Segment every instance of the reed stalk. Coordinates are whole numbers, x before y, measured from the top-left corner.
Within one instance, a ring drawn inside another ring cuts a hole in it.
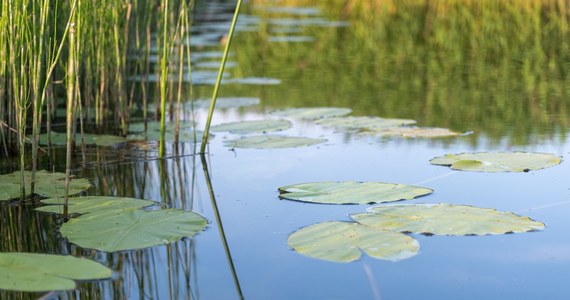
[[[206,146],[208,141],[209,135],[209,130],[214,111],[217,98],[223,75],[224,70],[232,40],[234,35],[235,28],[237,23],[239,12],[242,2],[242,0],[238,0],[230,28],[228,36],[227,44],[226,44],[215,84],[208,114],[204,131],[204,133],[200,150],[200,154],[204,155]]]
[[[67,96],[67,111],[66,116],[67,134],[66,157],[66,174],[64,200],[64,212],[63,216],[66,221],[68,218],[68,196],[71,171],[71,158],[72,148],[74,145],[74,134],[73,125],[76,90],[76,56],[75,58],[76,52],[75,27],[76,15],[73,13],[69,33],[69,47],[66,84]],[[74,2],[81,1],[79,0],[74,0]]]
[[[168,38],[169,8],[169,0],[164,0],[163,5],[163,25],[162,32],[163,36],[162,42],[160,70],[160,116],[160,131],[159,154],[159,158],[163,158],[165,154],[165,150],[166,114],[167,88],[169,70],[167,60],[168,62],[169,42]]]

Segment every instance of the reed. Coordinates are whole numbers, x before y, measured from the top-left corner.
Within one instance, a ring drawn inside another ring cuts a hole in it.
[[[231,43],[234,33],[238,18],[242,0],[238,0],[230,28],[229,30],[227,42],[225,46],[223,55],[219,69],[213,92],[209,110],[204,131],[204,133],[200,150],[200,154],[204,155],[209,135],[209,130],[211,122],[215,108],[216,101],[221,83],[225,66],[227,59]]]

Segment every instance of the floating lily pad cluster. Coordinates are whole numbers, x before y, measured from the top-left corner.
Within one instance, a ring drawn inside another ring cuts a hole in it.
[[[60,231],[69,241],[84,248],[90,248],[108,252],[114,252],[155,246],[174,242],[186,237],[191,237],[204,229],[207,224],[207,220],[195,213],[177,209],[162,209],[144,210],[143,208],[157,204],[152,201],[130,198],[93,196],[69,198],[69,214],[80,214],[61,226]],[[37,208],[38,211],[57,213],[63,213],[62,198],[42,199],[42,203],[50,205]]]
[[[44,170],[36,171],[35,180],[34,193],[46,197],[63,197],[65,190],[65,174],[56,172],[50,173]],[[21,197],[21,174],[20,170],[12,173],[0,175],[0,201],[4,201]],[[87,179],[75,179],[71,178],[69,185],[69,195],[75,195],[88,189],[91,185]],[[31,188],[32,172],[28,171],[24,171],[25,193],[25,197],[31,196]]]
[[[436,128],[411,126],[417,123],[415,120],[407,119],[387,118],[383,118],[375,116],[347,116],[351,113],[351,109],[345,108],[313,107],[315,108],[293,108],[281,110],[272,113],[277,116],[288,117],[309,120],[313,120],[318,124],[322,126],[329,127],[356,132],[363,135],[369,135],[387,137],[420,138],[434,138],[458,136],[462,134],[446,128]]]
[[[543,229],[545,225],[528,217],[486,208],[441,203],[437,204],[423,204],[376,206],[364,213],[350,214],[352,222],[328,221],[301,228],[289,236],[288,241],[290,247],[300,254],[324,260],[336,262],[349,262],[359,259],[363,252],[374,258],[392,261],[397,261],[408,258],[418,253],[420,243],[408,234],[441,235],[484,235],[527,232]],[[414,199],[431,193],[432,189],[391,183],[346,181],[348,182],[321,182],[294,184],[278,188],[282,199],[325,204],[372,204]],[[433,159],[431,163],[451,166],[461,170],[491,172],[521,172],[546,168],[560,163],[560,158],[549,154],[525,153],[520,152],[508,153],[479,153],[452,155]]]

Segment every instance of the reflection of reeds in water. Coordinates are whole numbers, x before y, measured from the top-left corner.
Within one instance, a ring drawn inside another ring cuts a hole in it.
[[[548,0],[534,1],[467,1],[461,0],[439,1],[408,0],[364,1],[360,0],[340,1],[284,0],[279,5],[304,5],[320,7],[324,19],[349,21],[350,26],[337,28],[303,27],[303,34],[315,36],[315,42],[310,46],[289,45],[288,52],[267,43],[267,30],[262,27],[255,35],[241,34],[236,54],[240,64],[234,72],[263,74],[272,71],[270,65],[281,66],[297,62],[296,68],[278,68],[280,78],[295,83],[295,90],[281,85],[265,90],[264,104],[284,106],[304,106],[304,99],[314,99],[311,105],[351,106],[356,114],[373,114],[386,117],[416,118],[421,124],[487,133],[495,144],[506,136],[509,144],[527,144],[536,142],[535,137],[549,138],[558,133],[565,134],[567,129],[568,102],[567,89],[570,55],[569,5],[567,1]],[[262,68],[253,62],[262,58],[268,62]],[[268,14],[267,18],[275,18],[275,14]]]

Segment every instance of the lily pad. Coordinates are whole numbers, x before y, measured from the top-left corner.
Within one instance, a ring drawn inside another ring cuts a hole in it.
[[[371,130],[367,130],[360,133],[367,135],[388,136],[400,136],[406,138],[435,138],[448,137],[459,136],[460,133],[452,131],[446,128],[438,128],[416,127],[388,127],[384,128],[379,128]]]
[[[419,250],[419,243],[413,238],[407,235],[397,232],[392,232],[375,229],[355,223],[331,221],[317,224],[302,228],[289,236],[288,241],[289,246],[299,253],[311,257],[334,262],[350,262],[360,259],[362,250],[371,257],[384,260],[395,261],[403,260],[417,254]]]
[[[271,36],[267,38],[269,42],[280,43],[296,43],[309,42],[313,42],[316,40],[315,37],[309,36]]]
[[[257,133],[261,133],[279,131],[285,130],[291,128],[292,125],[290,121],[284,120],[258,120],[254,121],[247,121],[226,123],[210,127],[212,131],[227,131],[231,133],[238,134]]]
[[[55,173],[51,173],[44,170],[36,171],[35,193],[45,197],[63,197],[65,190],[65,174],[56,172]],[[21,175],[20,170],[12,173],[0,175],[0,201],[18,198],[21,196]],[[69,195],[75,195],[88,189],[91,185],[87,179],[74,179],[72,178],[69,184]],[[31,184],[32,172],[28,171],[24,171],[26,197],[31,195]]]
[[[109,278],[112,274],[112,270],[96,262],[71,256],[65,256],[31,253],[0,253],[0,289],[16,291],[36,292],[58,290],[68,290],[75,289],[76,285],[74,280],[92,280]]]
[[[145,131],[144,124],[144,122],[139,122],[135,123],[129,124],[128,129],[129,132],[137,133],[141,133]],[[150,121],[152,122],[147,122],[147,131],[160,131],[160,122],[158,121]],[[191,129],[195,126],[195,122],[191,121],[181,121],[179,125],[180,125],[180,129]],[[166,123],[166,129],[169,131],[173,131],[176,124],[172,123]]]
[[[373,130],[373,129],[390,127],[415,124],[417,122],[415,120],[407,119],[397,119],[385,118],[366,116],[347,116],[349,117],[327,118],[329,119],[318,120],[317,123],[323,126],[342,128],[350,130]]]
[[[144,123],[136,123],[129,126],[129,131],[137,133],[128,135],[127,138],[130,141],[160,140],[160,122],[147,122],[147,131],[144,133]],[[203,132],[198,130],[194,131],[195,122],[190,121],[180,121],[179,141],[184,142],[192,142],[196,141],[198,142],[202,140]],[[172,142],[175,138],[175,123],[166,123],[165,141]],[[213,139],[213,134],[209,136]]]
[[[221,61],[202,61],[204,62],[199,62],[195,64],[195,67],[200,68],[201,68],[219,69],[221,63],[219,62]],[[235,62],[226,62],[224,66],[226,68],[232,68],[237,66],[237,63]]]
[[[257,105],[261,102],[259,98],[251,97],[221,97],[216,99],[216,108],[236,108],[248,106],[253,106]],[[200,99],[188,104],[189,105],[193,105],[197,108],[209,108],[211,99]]]
[[[237,148],[271,149],[278,148],[289,148],[305,146],[309,146],[326,142],[326,139],[321,139],[301,137],[295,137],[271,135],[261,135],[257,136],[253,136],[230,140],[225,141],[224,145],[228,147]]]
[[[87,196],[83,197],[68,198],[68,213],[73,214],[91,214],[112,213],[116,213],[120,211],[138,209],[157,204],[153,201],[131,198],[100,196]],[[38,211],[63,214],[63,198],[50,198],[41,200],[42,203],[48,205],[35,208]]]
[[[561,158],[552,154],[540,153],[512,152],[482,152],[478,153],[471,153],[449,154],[442,157],[433,158],[430,163],[436,165],[449,166],[453,169],[466,171],[489,172],[527,172],[531,170],[538,170],[554,166],[561,163]]]
[[[83,134],[83,140],[86,145],[95,145],[100,146],[107,147],[126,142],[127,140],[126,138],[119,136],[103,134],[89,134],[85,133],[87,134]],[[66,133],[62,133],[51,131],[51,144],[57,146],[62,146],[66,145],[67,141],[67,137]],[[48,134],[44,133],[39,135],[39,145],[48,145]],[[76,139],[76,145],[81,145],[82,141],[82,137],[80,134],[76,134],[75,141]]]
[[[276,111],[271,114],[276,115],[274,116],[289,117],[313,120],[317,119],[335,117],[349,114],[353,111],[348,108],[326,107],[312,107],[310,108],[293,108]]]
[[[305,183],[286,186],[279,188],[280,193],[280,198],[299,201],[307,202],[331,204],[364,204],[381,203],[405,200],[409,200],[432,193],[433,190],[426,188],[399,184],[376,182],[361,182],[348,181],[344,182],[323,182]]]
[[[525,232],[544,229],[544,224],[523,216],[519,216],[509,212],[503,212],[492,209],[442,203],[440,204],[427,204],[380,206],[371,208],[368,213],[351,214],[351,218],[361,224],[389,231],[442,235],[486,235]]]
[[[281,80],[275,78],[259,77],[247,77],[243,78],[234,78],[231,82],[231,83],[247,85],[276,85],[281,84]]]
[[[185,237],[193,236],[205,228],[207,224],[206,219],[196,213],[175,209],[164,209],[151,211],[137,210],[127,210],[116,213],[101,213],[89,217],[89,215],[71,219],[60,227],[61,234],[71,242],[85,248],[90,248],[108,252],[112,252],[142,248],[166,244],[177,241]]]

